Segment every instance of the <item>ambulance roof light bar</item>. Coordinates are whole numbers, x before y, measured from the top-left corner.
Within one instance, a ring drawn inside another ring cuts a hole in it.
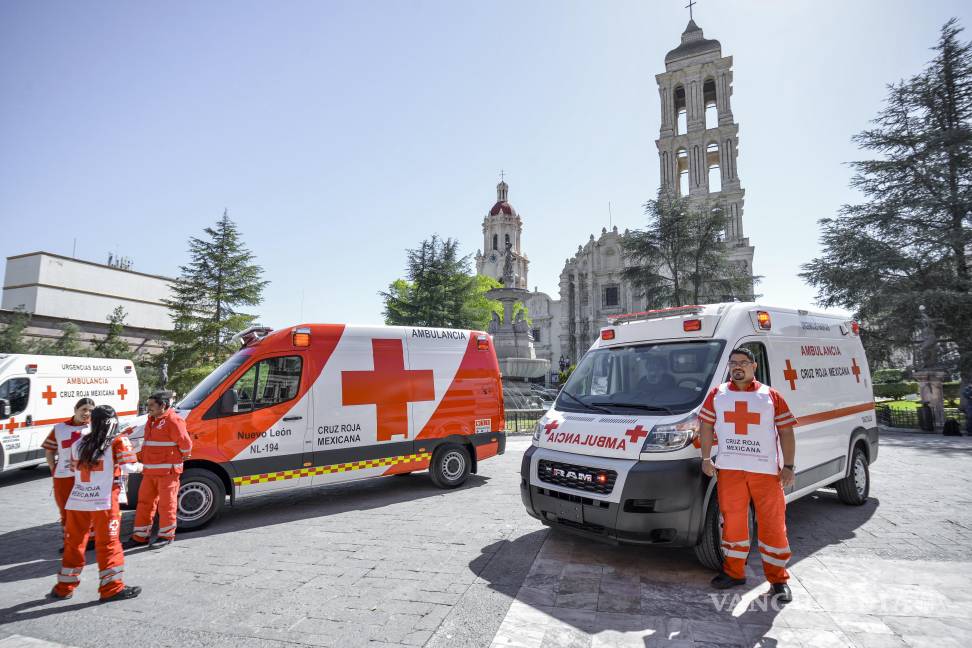
[[[700,313],[704,310],[704,306],[700,305],[689,305],[683,306],[673,307],[623,314],[608,318],[609,323],[615,326],[636,321],[642,321],[682,315],[695,315]]]
[[[255,325],[235,334],[231,337],[231,341],[235,341],[240,343],[241,348],[245,348],[261,340],[272,332],[273,328]]]

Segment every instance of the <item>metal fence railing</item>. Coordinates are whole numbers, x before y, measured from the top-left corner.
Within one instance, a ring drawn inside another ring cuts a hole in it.
[[[548,411],[544,409],[505,409],[505,419],[506,425],[504,431],[509,434],[524,433],[532,433],[538,420]]]
[[[898,409],[882,404],[876,404],[875,409],[878,423],[890,427],[921,429],[921,419],[917,409]],[[966,422],[966,415],[962,410],[955,408],[945,408],[945,420],[953,419],[959,422],[961,429],[965,430]]]

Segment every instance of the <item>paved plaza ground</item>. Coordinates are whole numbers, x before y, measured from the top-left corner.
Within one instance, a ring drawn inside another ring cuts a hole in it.
[[[483,462],[464,488],[446,493],[432,486],[425,474],[274,494],[242,501],[206,530],[180,535],[174,545],[161,551],[138,549],[127,556],[126,582],[145,588],[138,600],[98,605],[95,568],[87,568],[75,598],[59,603],[44,599],[58,567],[59,532],[46,468],[0,475],[0,646],[150,647],[155,646],[513,646],[545,648],[583,646],[911,646],[972,646],[972,499],[966,474],[972,462],[972,439],[894,433],[882,435],[880,456],[872,471],[872,501],[858,508],[841,505],[833,492],[821,491],[788,507],[795,603],[775,611],[764,597],[757,556],[750,561],[750,587],[724,599],[707,586],[711,573],[697,565],[691,550],[624,547],[594,544],[550,531],[525,514],[518,494],[519,464],[529,438],[511,437],[506,455]]]

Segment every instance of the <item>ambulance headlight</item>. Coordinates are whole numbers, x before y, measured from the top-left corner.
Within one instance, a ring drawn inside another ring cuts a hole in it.
[[[541,437],[541,434],[544,428],[542,421],[538,421],[534,429],[532,437],[533,441],[533,445],[538,445]]]
[[[679,422],[655,425],[649,433],[640,452],[646,453],[651,452],[662,452],[682,449],[694,441],[698,433],[699,422],[697,416],[694,415]]]

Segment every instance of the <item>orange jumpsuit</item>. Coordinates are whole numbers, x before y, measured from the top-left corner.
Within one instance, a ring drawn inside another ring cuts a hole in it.
[[[94,527],[96,555],[99,568],[99,594],[102,599],[109,598],[123,589],[124,556],[119,536],[121,517],[118,499],[120,488],[121,465],[137,461],[128,437],[119,436],[113,441],[110,448],[95,465],[77,467],[73,488],[66,504],[65,548],[54,592],[61,597],[68,597],[80,582],[80,575],[85,565],[85,550],[91,528]],[[77,444],[72,449],[72,460],[77,461]]]
[[[184,421],[171,407],[159,418],[149,417],[145,425],[144,441],[140,455],[143,465],[142,480],[140,485],[132,541],[147,544],[157,506],[159,514],[159,526],[158,539],[174,540],[177,521],[177,500],[180,476],[183,471],[183,463],[190,453],[193,446]]]
[[[751,501],[755,509],[758,528],[758,543],[765,576],[771,584],[786,583],[789,578],[786,566],[791,554],[788,544],[785,520],[785,498],[779,476],[782,460],[777,428],[795,425],[796,420],[779,391],[754,380],[745,391],[738,390],[732,382],[721,384],[709,393],[699,413],[700,420],[713,424],[718,443],[713,449],[713,461],[717,468],[717,493],[722,522],[723,571],[732,578],[745,579],[745,565],[750,549],[749,524],[749,509]]]

